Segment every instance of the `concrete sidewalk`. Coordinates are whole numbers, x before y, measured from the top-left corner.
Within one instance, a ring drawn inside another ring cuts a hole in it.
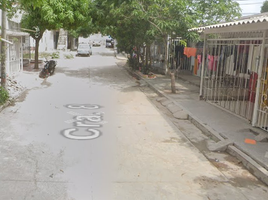
[[[144,79],[150,86],[182,108],[188,113],[191,121],[206,134],[210,135],[218,139],[218,149],[225,145],[229,153],[235,156],[242,161],[245,166],[256,176],[268,185],[268,141],[256,141],[256,145],[245,143],[246,138],[247,139],[257,140],[257,137],[263,138],[268,135],[268,133],[259,129],[252,127],[247,121],[232,114],[205,101],[199,101],[199,89],[198,85],[200,78],[188,75],[183,75],[182,73],[176,81],[177,94],[171,94],[170,78],[167,76],[159,75],[154,79]]]
[[[211,147],[208,143],[208,148],[212,151],[218,151],[223,150],[238,158],[251,173],[268,185],[268,143],[266,139],[258,141],[258,138],[263,138],[267,137],[268,133],[260,129],[252,127],[249,122],[222,109],[208,102],[199,100],[199,86],[200,78],[189,74],[181,74],[177,80],[176,78],[176,84],[177,94],[171,94],[171,84],[170,77],[168,76],[157,74],[157,77],[153,79],[145,78],[138,72],[131,72],[137,75],[143,80],[156,92],[161,96],[163,96],[167,98],[175,104],[181,107],[189,116],[189,120],[199,128],[205,134],[210,136],[217,142],[215,147]],[[245,139],[249,139],[256,140],[256,144],[251,144],[245,143]],[[131,71],[126,65],[127,70]]]
[[[127,54],[123,52],[118,53],[117,54],[115,50],[115,57],[120,60],[126,60],[127,58]]]

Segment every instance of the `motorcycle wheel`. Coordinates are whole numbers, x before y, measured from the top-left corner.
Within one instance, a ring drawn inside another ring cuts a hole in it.
[[[46,75],[44,71],[42,70],[39,74],[39,78],[44,78],[42,79],[46,78]]]
[[[50,75],[53,75],[55,71],[55,67],[52,67],[51,71],[50,69]]]
[[[44,69],[39,73],[39,77],[44,79],[48,77],[50,74],[47,69]]]

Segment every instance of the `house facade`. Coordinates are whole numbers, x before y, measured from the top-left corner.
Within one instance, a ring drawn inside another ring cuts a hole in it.
[[[39,52],[51,52],[57,49],[57,44],[59,36],[59,31],[50,30],[46,30],[43,34],[43,36],[40,41],[39,46]],[[35,41],[31,36],[30,39],[30,44],[32,53],[34,53],[35,45]]]
[[[244,17],[232,22],[227,22],[214,25],[190,29],[190,31],[197,31],[202,32],[204,42],[201,60],[201,72],[200,95],[201,98],[214,104],[249,121],[253,126],[258,127],[268,132],[268,12],[262,14]]]
[[[9,76],[16,74],[21,71],[23,70],[24,59],[28,57],[29,57],[30,51],[30,47],[29,34],[21,31],[20,26],[20,19],[18,16],[17,18],[13,17],[12,19],[7,19],[6,26],[7,24],[6,30],[7,40],[13,43],[11,44],[7,43],[6,58],[6,74]],[[2,12],[0,9],[0,26],[2,22],[1,15],[2,17]]]
[[[74,50],[77,48],[78,44],[78,38],[73,38],[73,37],[69,35],[68,31],[64,30],[65,29],[61,29],[59,30],[47,30],[44,32],[39,44],[39,52],[53,52],[56,50]],[[34,53],[35,45],[35,40],[32,38],[30,38],[31,49],[32,53]]]

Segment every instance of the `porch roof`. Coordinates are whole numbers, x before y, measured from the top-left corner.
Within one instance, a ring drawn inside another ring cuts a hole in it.
[[[213,32],[220,32],[220,30],[232,28],[230,30],[234,28],[233,26],[235,26],[239,29],[242,28],[241,32],[242,31],[252,30],[256,30],[256,27],[260,27],[259,30],[261,30],[268,29],[268,26],[263,27],[263,23],[268,24],[268,12],[267,12],[265,13],[264,13],[253,15],[242,17],[237,20],[230,22],[224,22],[212,25],[200,27],[189,29],[187,30],[189,31],[208,32],[212,32],[212,28],[213,30]],[[243,27],[247,27],[246,29]],[[214,29],[218,29],[217,31]]]
[[[29,36],[29,33],[20,31],[15,31],[7,30],[7,32],[6,32],[8,36]]]
[[[29,36],[29,33],[25,32],[19,31],[6,30],[7,37],[8,36],[13,36],[17,37],[24,36]],[[1,35],[1,31],[0,29],[0,33]]]

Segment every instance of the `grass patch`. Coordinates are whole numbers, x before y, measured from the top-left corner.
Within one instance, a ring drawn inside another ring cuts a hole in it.
[[[60,57],[60,52],[58,51],[56,52],[51,53],[45,52],[40,52],[38,58],[39,56],[39,60],[40,58],[51,59],[49,58],[54,59],[59,59]],[[27,59],[28,57],[32,59],[36,58],[35,57],[35,53],[30,53],[32,54],[24,54],[24,55]]]
[[[51,53],[44,52],[40,52],[39,54],[39,58],[47,58],[51,57]],[[34,55],[33,54],[33,56],[34,56]]]
[[[9,96],[8,91],[7,93],[7,89],[6,91],[3,87],[0,86],[0,105],[2,105],[8,100]]]

